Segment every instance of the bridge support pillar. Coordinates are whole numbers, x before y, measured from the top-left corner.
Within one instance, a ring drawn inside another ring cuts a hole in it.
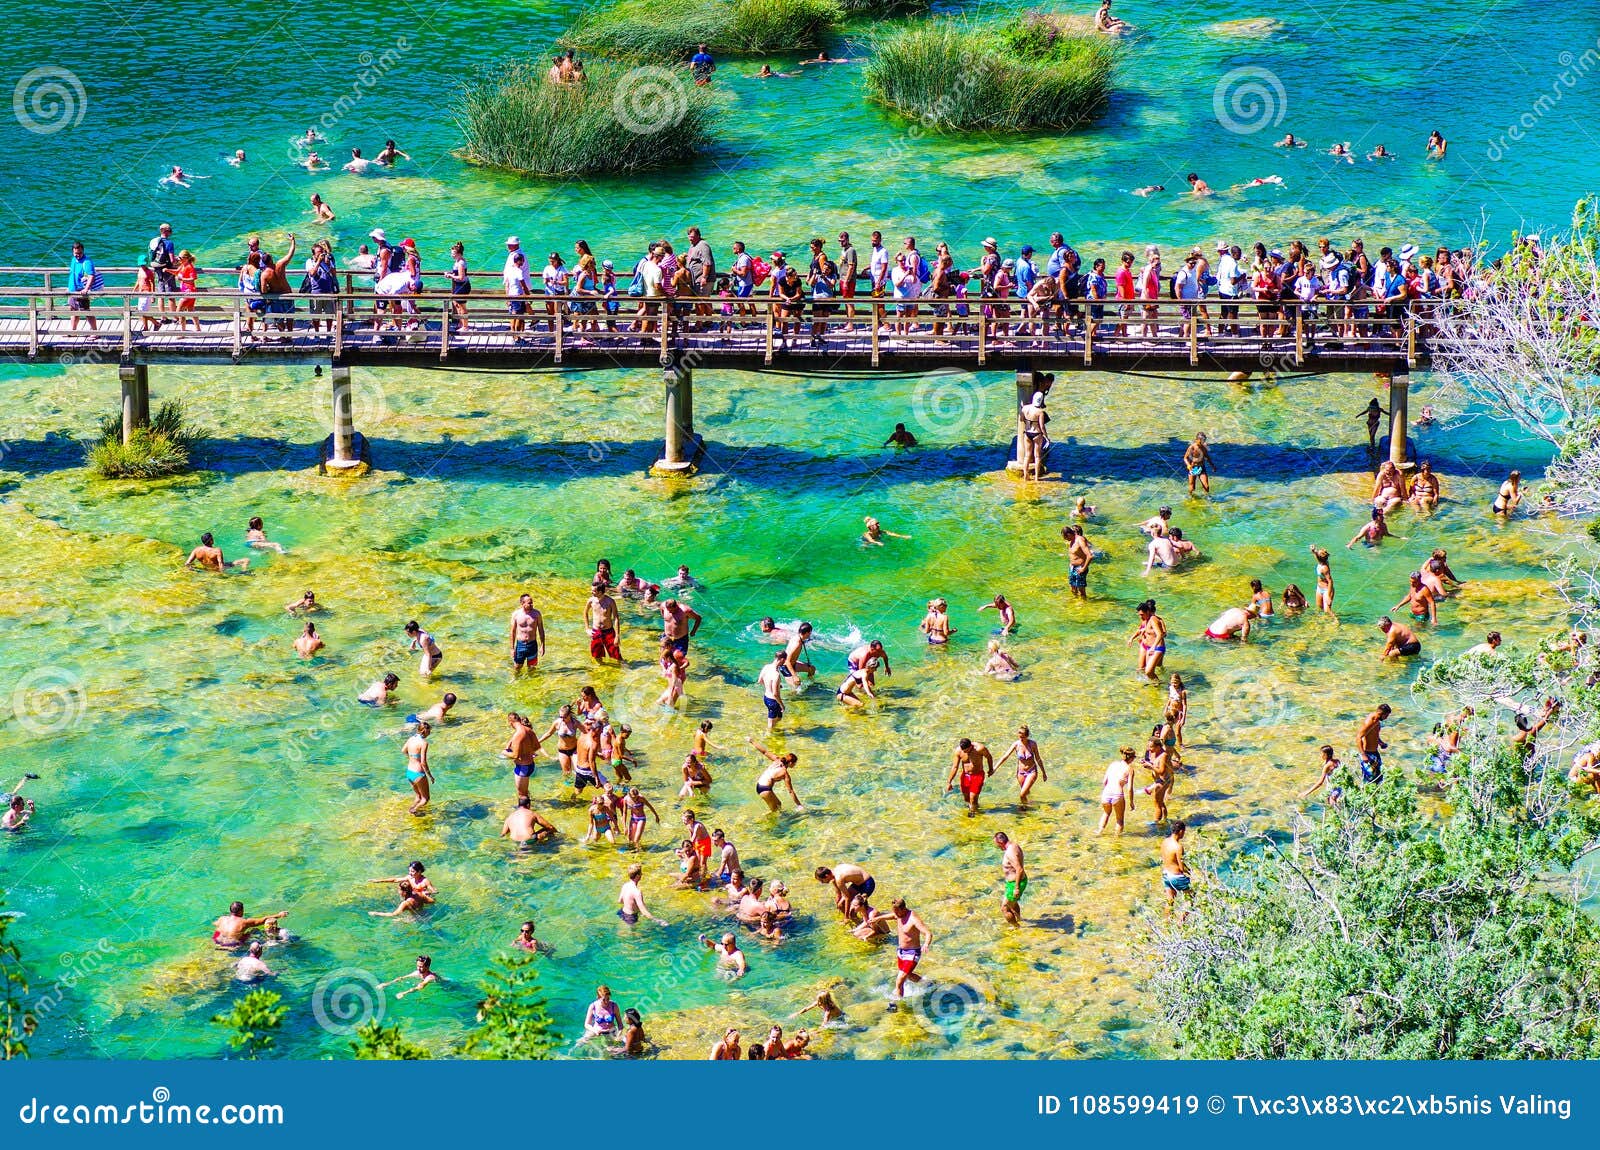
[[[122,398],[122,441],[126,445],[137,428],[146,427],[150,424],[150,406],[148,380],[148,366],[144,364],[119,364],[119,370]]]
[[[352,398],[351,369],[347,366],[334,365],[330,372],[331,386],[332,426],[331,445],[325,465],[331,471],[346,472],[362,467],[363,463],[356,453]]]
[[[1007,462],[1007,470],[1014,473],[1021,473],[1023,469],[1023,454],[1025,438],[1025,426],[1020,409],[1029,403],[1036,392],[1042,392],[1048,395],[1054,380],[1053,374],[1037,372],[1029,368],[1019,368],[1015,374],[1017,416],[1013,457]]]
[[[693,424],[693,372],[689,366],[669,363],[663,370],[664,396],[664,426],[663,457],[652,466],[652,473],[661,476],[682,476],[692,473],[698,446]]]
[[[1388,400],[1390,416],[1389,457],[1391,462],[1401,469],[1408,469],[1408,441],[1409,419],[1408,407],[1409,375],[1404,372],[1386,376],[1379,375],[1380,380],[1386,380],[1389,388]]]

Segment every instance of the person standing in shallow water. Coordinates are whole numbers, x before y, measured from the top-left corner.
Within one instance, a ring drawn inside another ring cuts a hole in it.
[[[1012,926],[1020,925],[1020,900],[1027,888],[1028,880],[1022,848],[1017,843],[1010,841],[1006,833],[998,831],[994,836],[995,845],[1002,851],[1002,880],[1004,884],[1003,913],[1005,920]]]
[[[1184,452],[1183,461],[1187,474],[1188,493],[1192,498],[1196,493],[1196,481],[1198,480],[1207,496],[1211,494],[1210,473],[1214,468],[1214,463],[1208,449],[1205,432],[1198,432]]]
[[[1184,855],[1183,842],[1187,828],[1184,820],[1178,820],[1172,824],[1171,834],[1162,841],[1160,849],[1163,887],[1167,896],[1167,908],[1169,916],[1180,892],[1192,901],[1192,876]],[[1184,910],[1183,917],[1187,917],[1188,911]]]
[[[417,731],[405,742],[404,751],[406,758],[406,777],[416,796],[410,810],[411,815],[420,815],[431,799],[431,785],[433,778],[428,758],[428,739],[432,728],[427,722],[418,723]]]
[[[1069,572],[1069,592],[1072,597],[1087,600],[1087,581],[1089,568],[1093,560],[1093,550],[1081,526],[1074,524],[1063,529],[1063,538],[1068,542]]]

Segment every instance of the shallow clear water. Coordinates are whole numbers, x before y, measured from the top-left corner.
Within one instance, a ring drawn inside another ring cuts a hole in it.
[[[85,476],[78,443],[118,401],[109,367],[3,370],[10,415],[1,467],[0,626],[8,651],[0,751],[13,774],[38,769],[39,825],[0,844],[0,876],[49,1010],[35,1052],[116,1057],[211,1056],[223,1043],[207,1021],[233,994],[204,934],[234,896],[258,911],[288,906],[302,943],[269,956],[293,1012],[282,1045],[297,1057],[340,1052],[344,1039],[325,1026],[330,971],[399,975],[422,950],[460,984],[387,1004],[388,1018],[441,1049],[471,1022],[476,975],[530,914],[558,951],[546,970],[554,1013],[569,1026],[604,979],[670,1055],[698,1056],[724,1024],[758,1030],[837,978],[854,1027],[822,1041],[837,1056],[1135,1055],[1168,1049],[1142,985],[1141,920],[1159,893],[1146,807],[1121,841],[1092,837],[1101,764],[1156,720],[1161,694],[1134,681],[1125,640],[1135,602],[1154,593],[1174,633],[1167,664],[1189,682],[1191,754],[1173,808],[1219,843],[1280,824],[1324,740],[1347,748],[1357,716],[1382,698],[1396,704],[1395,752],[1415,762],[1433,716],[1407,693],[1411,670],[1379,666],[1373,619],[1401,596],[1407,571],[1438,544],[1471,585],[1425,639],[1429,654],[1464,649],[1490,628],[1560,625],[1540,567],[1561,539],[1528,521],[1500,528],[1483,511],[1505,468],[1537,472],[1542,455],[1483,419],[1424,433],[1419,449],[1443,475],[1448,502],[1429,522],[1398,516],[1402,544],[1347,553],[1370,491],[1360,416],[1373,382],[1341,376],[1238,388],[1216,381],[1064,376],[1051,396],[1062,481],[1024,489],[1003,474],[1014,389],[1006,376],[838,381],[700,373],[695,422],[711,444],[703,474],[673,485],[645,477],[658,449],[660,384],[653,374],[497,375],[357,372],[357,426],[372,439],[377,473],[345,486],[313,474],[328,385],[305,370],[154,369],[151,388],[210,427],[197,476],[160,485],[104,484]],[[700,222],[720,248],[738,233],[791,246],[840,226],[937,236],[968,253],[985,233],[1040,243],[1056,227],[1085,249],[1298,234],[1461,242],[1464,224],[1560,223],[1589,176],[1582,148],[1596,99],[1584,81],[1497,163],[1484,153],[1555,64],[1592,41],[1583,16],[1517,5],[1423,3],[1396,29],[1391,5],[1278,6],[1285,32],[1263,39],[1211,35],[1205,25],[1263,11],[1231,2],[1200,13],[1123,11],[1142,27],[1106,122],[1077,137],[1045,141],[916,138],[858,97],[849,67],[764,87],[723,72],[735,103],[727,146],[698,170],[642,181],[533,185],[468,170],[449,157],[449,78],[514,47],[540,48],[567,17],[553,5],[469,3],[398,19],[392,6],[304,7],[247,30],[221,5],[157,39],[135,13],[120,35],[91,32],[109,9],[20,12],[21,60],[57,63],[80,74],[89,106],[79,126],[0,150],[10,222],[0,261],[62,260],[67,235],[84,235],[104,263],[131,259],[160,216],[203,256],[231,256],[248,233],[295,227],[310,190],[333,202],[344,247],[378,223],[439,253],[457,236],[481,254],[515,230],[538,252],[586,235],[603,256]],[[650,834],[645,891],[669,927],[621,931],[612,912],[625,858],[575,845],[584,815],[540,768],[534,796],[567,833],[559,848],[513,859],[495,839],[512,787],[499,757],[507,707],[547,718],[586,682],[635,727],[641,781],[670,824]],[[752,975],[731,988],[716,979],[694,936],[716,925],[702,896],[667,892],[675,770],[698,718],[716,721],[708,824],[727,828],[754,873],[788,880],[803,926],[777,949],[751,941]],[[765,614],[885,639],[897,667],[880,706],[846,716],[827,697],[843,654],[822,653],[827,683],[801,696],[784,731],[808,811],[769,819],[750,792],[756,757],[737,748],[764,729],[752,675],[769,653],[747,630]],[[707,584],[683,717],[659,716],[648,619],[624,625],[628,671],[591,669],[578,622],[587,576],[600,554],[659,578],[686,561]],[[891,955],[839,935],[809,871],[854,857],[921,911],[939,937],[925,964],[942,1007],[883,1013]],[[348,70],[404,33],[405,62],[336,125],[329,153],[394,134],[417,162],[394,178],[309,177],[284,165],[285,142],[348,88]],[[1310,587],[1309,542],[1332,547],[1343,621],[1280,620],[1246,649],[1205,648],[1193,637],[1254,578]],[[1030,723],[1051,768],[1030,814],[1000,776],[978,821],[939,795],[952,742],[964,733],[1003,749],[1018,721]],[[1210,99],[1218,74],[1245,65],[1273,69],[1290,105],[1277,131],[1237,137],[1218,128]],[[463,703],[433,741],[437,802],[426,820],[407,817],[399,718],[449,688]],[[1099,507],[1090,537],[1107,553],[1086,606],[1067,601],[1059,528],[1076,493]],[[225,578],[180,570],[198,531],[212,528],[231,558],[253,513],[290,549]],[[1192,570],[1144,579],[1136,523],[1165,501],[1207,557]],[[513,684],[503,664],[505,617],[524,588],[547,614],[551,655],[538,677]],[[1019,605],[1021,683],[999,685],[976,674],[994,616],[973,610],[998,590]],[[418,923],[371,919],[389,895],[361,880],[398,871],[422,857],[445,897]],[[1028,930],[1002,929],[991,832],[1004,827],[1029,850]],[[1214,187],[1277,171],[1286,186],[1197,204],[1127,195],[1200,166]],[[1284,130],[1405,152],[1384,170],[1269,147]],[[1532,13],[1506,66],[1418,82],[1434,55],[1465,59],[1512,21]],[[301,665],[282,606],[309,585],[325,603],[326,657]],[[1217,498],[1183,502],[1178,457],[1197,428],[1217,443]],[[399,627],[410,617],[436,631],[449,659],[433,687],[419,685]],[[958,641],[930,652],[914,628],[931,596],[951,600]],[[401,673],[400,708],[378,716],[350,701],[381,668]],[[913,537],[876,550],[855,542],[865,513]],[[1414,158],[1433,125],[1451,137],[1451,160],[1430,168]],[[899,457],[876,447],[902,419],[926,445]],[[163,194],[155,181],[172,162],[215,178]],[[263,162],[235,173],[214,158],[239,145]],[[160,74],[166,45],[186,48],[182,82]]]

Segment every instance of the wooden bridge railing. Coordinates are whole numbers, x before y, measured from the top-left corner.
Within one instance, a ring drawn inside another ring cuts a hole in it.
[[[797,352],[847,353],[876,367],[884,357],[959,356],[981,368],[997,353],[1081,357],[1085,365],[1156,354],[1198,365],[1205,359],[1257,360],[1262,368],[1310,366],[1329,356],[1415,365],[1426,356],[1440,300],[1387,306],[1380,302],[1178,300],[1059,300],[1040,308],[1020,298],[807,298],[790,304],[759,289],[754,297],[632,297],[621,287],[615,295],[506,295],[501,292],[386,294],[348,283],[339,292],[257,296],[238,291],[233,269],[206,269],[206,277],[224,283],[195,293],[138,292],[126,286],[79,294],[65,290],[66,270],[0,268],[0,354],[31,357],[72,349],[104,350],[128,360],[137,353],[227,355],[323,352],[338,360],[353,348],[433,352],[442,362],[477,351],[527,351],[562,361],[655,351],[663,364],[693,351],[711,365],[725,352],[768,363]],[[479,278],[500,286],[499,273],[476,273]]]

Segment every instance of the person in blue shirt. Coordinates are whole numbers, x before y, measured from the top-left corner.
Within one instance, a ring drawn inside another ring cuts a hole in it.
[[[700,43],[697,51],[691,59],[689,66],[697,85],[704,85],[710,82],[712,73],[716,70],[715,61],[708,51],[706,43]]]
[[[71,313],[71,330],[77,330],[81,318],[86,320],[90,331],[97,331],[97,320],[89,313],[91,304],[89,293],[98,287],[99,274],[93,261],[86,255],[84,246],[81,241],[75,241],[72,246],[72,258],[69,267],[68,287],[70,292],[69,309]]]
[[[1059,279],[1069,249],[1065,243],[1062,233],[1056,232],[1051,234],[1050,241],[1052,251],[1046,266],[1046,274],[1055,279]]]
[[[1104,301],[1109,293],[1107,280],[1105,276],[1106,264],[1104,258],[1096,258],[1093,262],[1091,273],[1084,279],[1084,294],[1092,301]],[[1090,304],[1087,336],[1091,339],[1098,331],[1098,326],[1105,316],[1105,307],[1103,303],[1094,302]]]

